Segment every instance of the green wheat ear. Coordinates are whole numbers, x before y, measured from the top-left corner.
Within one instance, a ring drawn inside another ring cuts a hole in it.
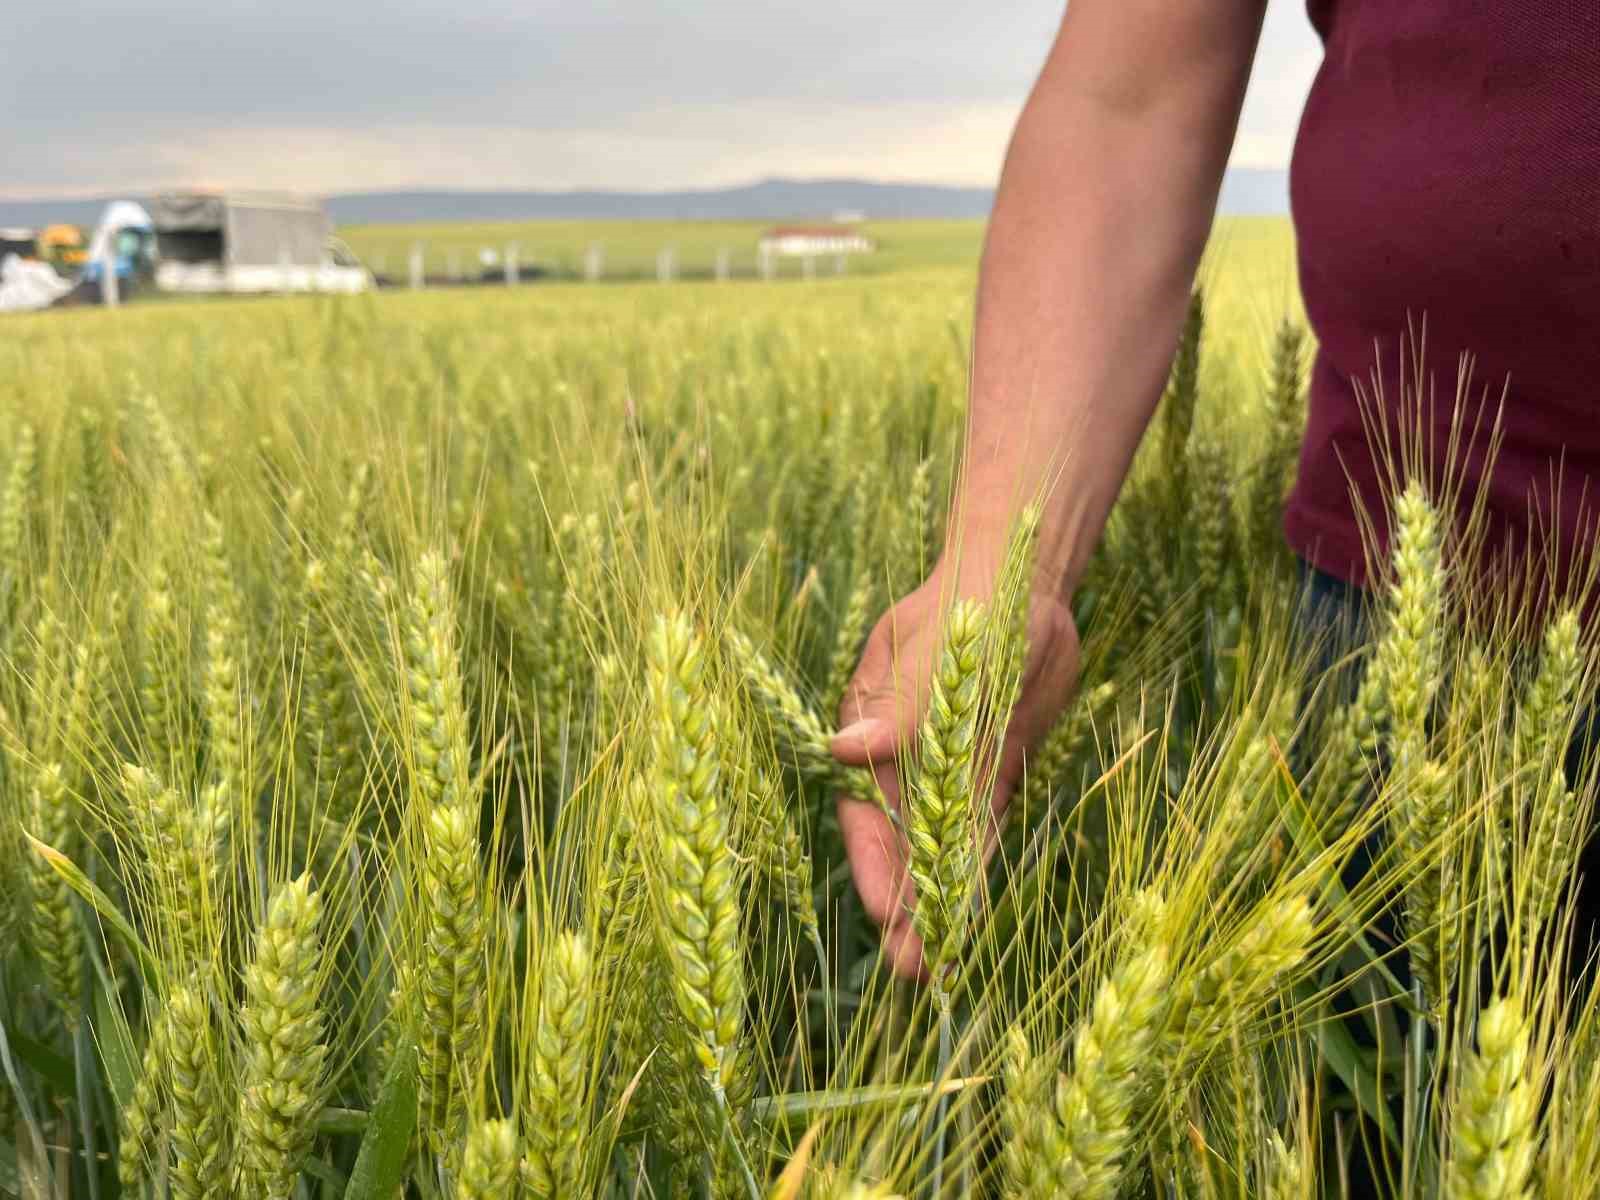
[[[909,848],[908,872],[917,892],[914,926],[923,941],[925,964],[945,995],[964,951],[976,885],[978,824],[973,795],[979,702],[979,662],[986,625],[983,605],[963,600],[952,609],[946,623],[943,652],[933,679],[918,748],[918,770],[907,797],[904,816]]]
[[[1404,886],[1404,908],[1412,963],[1430,1006],[1440,1018],[1458,963],[1461,920],[1460,870],[1453,834],[1456,807],[1454,785],[1448,770],[1431,758],[1419,764],[1408,779],[1391,790],[1393,805],[1391,819],[1394,837],[1412,868]]]
[[[16,429],[13,440],[13,452],[3,493],[0,493],[0,572],[15,578],[21,574],[39,489],[39,472],[37,436],[32,424],[24,422]]]
[[[1537,671],[1517,709],[1513,740],[1517,769],[1536,778],[1562,760],[1576,714],[1576,702],[1585,667],[1580,613],[1568,607],[1546,627]]]
[[[1538,1152],[1538,1090],[1530,1076],[1530,1030],[1528,1020],[1515,999],[1508,997],[1494,1001],[1479,1013],[1477,1047],[1462,1062],[1449,1123],[1446,1172],[1448,1195],[1466,1200],[1523,1200],[1533,1195],[1533,1170]]]
[[[1275,1130],[1268,1136],[1263,1167],[1262,1200],[1303,1200],[1311,1191],[1311,1171],[1302,1148],[1289,1146]]]
[[[1280,528],[1284,497],[1303,436],[1304,405],[1302,394],[1305,332],[1301,327],[1285,320],[1279,329],[1274,342],[1268,400],[1266,446],[1259,460],[1248,496],[1248,522],[1253,551],[1269,557],[1282,557],[1284,544]]]
[[[119,1181],[124,1190],[133,1191],[146,1172],[168,1095],[168,1085],[165,1074],[170,1036],[170,1006],[162,1004],[159,996],[147,993],[146,1004],[155,1008],[149,1019],[146,1042],[132,1092],[122,1113],[117,1165]]]
[[[201,560],[206,600],[205,656],[200,689],[208,740],[210,775],[209,804],[232,811],[242,811],[249,798],[248,755],[250,702],[245,692],[247,642],[242,599],[228,560],[224,526],[213,514],[205,513]]]
[[[75,899],[71,887],[36,854],[26,856],[31,886],[31,937],[68,1030],[75,1028],[82,992],[82,939],[75,911]],[[61,768],[54,763],[41,765],[34,772],[30,789],[32,834],[41,841],[64,854],[72,855],[75,826],[74,807]]]
[[[871,772],[861,768],[844,767],[833,757],[830,747],[830,735],[822,720],[778,667],[745,634],[730,628],[726,634],[728,646],[743,672],[746,682],[774,731],[781,734],[785,746],[793,756],[796,767],[803,776],[855,796],[873,799],[884,807],[882,795]]]
[[[1175,992],[1165,1031],[1167,1052],[1174,1063],[1181,1057],[1199,1057],[1229,1042],[1254,1015],[1280,991],[1282,982],[1304,962],[1316,928],[1310,902],[1302,896],[1291,896],[1262,906],[1237,942],[1218,953]]]
[[[1395,775],[1402,778],[1419,767],[1426,750],[1427,724],[1443,673],[1442,659],[1445,618],[1445,570],[1440,519],[1420,483],[1413,481],[1396,501],[1393,558],[1394,577],[1387,596],[1388,624],[1372,667],[1382,674],[1382,690],[1387,702]]]
[[[455,1186],[455,1200],[500,1200],[517,1195],[518,1179],[517,1140],[514,1125],[508,1120],[489,1120],[479,1124],[468,1134],[461,1157],[461,1167]]]
[[[294,1193],[303,1157],[310,1145],[325,1088],[324,1074],[327,1055],[318,992],[322,951],[318,931],[322,912],[321,897],[305,876],[280,886],[272,895],[264,923],[256,935],[255,955],[244,976],[246,1001],[240,1017],[243,1054],[240,1131],[244,1195],[269,1200],[288,1200]]]
[[[1020,698],[1029,645],[1029,620],[1031,615],[1042,512],[1036,503],[1025,506],[1011,529],[996,588],[995,611],[990,635],[995,645],[993,674],[1000,710],[1008,714]]]
[[[189,967],[211,964],[214,947],[209,943],[223,908],[223,857],[232,817],[231,809],[185,798],[178,789],[164,783],[156,772],[124,762],[119,779],[131,810],[132,825],[143,851],[157,922],[170,937]]]
[[[236,1106],[229,1104],[224,1081],[230,1077],[224,1042],[216,1029],[209,1003],[199,986],[191,984],[177,988],[169,999],[168,1043],[171,1103],[172,1194],[175,1200],[212,1200],[227,1195],[233,1164],[233,1129],[230,1117]]]
[[[877,603],[878,582],[870,568],[859,571],[835,633],[834,645],[830,660],[826,687],[822,694],[822,709],[830,718],[838,714],[850,681],[855,672]]]
[[[1053,1119],[1048,1134],[1057,1195],[1081,1196],[1093,1200],[1113,1200],[1121,1187],[1132,1143],[1139,1099],[1150,1093],[1153,1050],[1167,1021],[1171,975],[1169,946],[1164,928],[1167,907],[1154,893],[1144,892],[1135,897],[1120,953],[1109,976],[1097,989],[1091,1010],[1074,1037],[1072,1066],[1056,1088]]]
[[[419,1047],[419,1098],[432,1137],[442,1145],[451,1141],[466,1115],[466,1082],[480,1060],[485,1032],[483,1008],[487,951],[485,926],[478,885],[480,870],[477,813],[462,806],[437,805],[426,815],[422,840],[422,878],[423,936],[422,959],[416,970],[422,1035]]]
[[[428,552],[419,557],[406,616],[405,641],[413,765],[411,780],[420,821],[421,961],[413,965],[415,979],[420,985],[419,1099],[427,1133],[436,1146],[453,1145],[466,1117],[466,1083],[479,1064],[486,1034],[483,1009],[488,954],[478,845],[479,797],[471,782],[461,677],[455,638],[455,606],[445,561],[437,552]]]
[[[713,706],[708,695],[704,647],[685,616],[677,614],[657,619],[648,640],[649,690],[655,764],[652,782],[653,802],[661,839],[660,883],[654,888],[661,944],[671,968],[672,990],[698,1063],[719,1095],[735,1082],[745,999],[737,865],[731,847]]]
[[[1167,477],[1178,497],[1187,492],[1186,454],[1194,422],[1199,393],[1201,349],[1205,323],[1205,303],[1203,291],[1196,287],[1191,296],[1162,407],[1161,442]]]
[[[1043,1061],[1033,1055],[1023,1030],[1013,1026],[1007,1033],[1004,1047],[1003,1078],[1005,1086],[1003,1116],[1007,1137],[1004,1149],[1004,1166],[1010,1194],[1018,1200],[1050,1200],[1057,1195],[1055,1171],[1060,1158],[1060,1130],[1055,1124],[1051,1108],[1054,1073]]]
[[[1223,580],[1230,565],[1230,542],[1235,526],[1229,464],[1225,448],[1211,431],[1203,431],[1192,439],[1188,454],[1189,499],[1191,511],[1187,536],[1181,548],[1192,580],[1195,603],[1201,612],[1210,611],[1220,598]]]
[[[529,1104],[524,1123],[528,1148],[520,1170],[523,1186],[532,1197],[549,1200],[582,1194],[582,1151],[588,1123],[587,1085],[593,1047],[593,963],[585,940],[576,933],[563,933],[550,948],[540,982],[540,1002],[529,1073]]]

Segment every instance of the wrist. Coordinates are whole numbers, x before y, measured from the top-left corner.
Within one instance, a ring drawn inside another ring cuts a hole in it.
[[[1011,533],[1029,498],[1016,496],[1015,488],[1008,487],[1004,493],[977,480],[957,490],[944,546],[934,568],[935,577],[956,596],[989,599],[1002,568]],[[1067,604],[1093,549],[1093,538],[1084,539],[1089,523],[1082,499],[1060,488],[1037,499],[1041,512],[1033,575],[1028,585],[1033,593]]]

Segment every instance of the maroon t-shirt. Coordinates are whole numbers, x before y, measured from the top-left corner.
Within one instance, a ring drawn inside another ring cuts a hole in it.
[[[1284,523],[1291,546],[1315,566],[1360,584],[1367,578],[1353,489],[1387,547],[1383,499],[1391,473],[1368,430],[1417,424],[1418,405],[1401,408],[1401,395],[1418,391],[1409,330],[1426,331],[1424,365],[1431,377],[1431,405],[1422,405],[1435,477],[1446,459],[1461,356],[1473,355],[1471,413],[1488,393],[1485,425],[1499,413],[1503,440],[1491,470],[1485,470],[1486,432],[1479,435],[1455,473],[1470,496],[1480,481],[1486,486],[1491,550],[1517,552],[1543,529],[1555,529],[1563,557],[1593,539],[1600,502],[1600,0],[1310,0],[1312,20],[1325,41],[1325,56],[1302,119],[1290,174],[1302,290],[1319,349],[1311,377],[1308,428]],[[1369,399],[1365,417],[1355,391],[1359,382]]]

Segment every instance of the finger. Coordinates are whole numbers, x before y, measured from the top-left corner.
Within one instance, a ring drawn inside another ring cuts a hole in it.
[[[836,733],[830,741],[830,751],[837,760],[849,766],[868,766],[892,760],[906,740],[906,732],[898,721],[874,716],[862,716]]]
[[[833,740],[832,753],[848,766],[876,764],[912,745],[923,710],[934,650],[938,632],[933,627],[919,626],[905,631],[903,638],[896,626],[897,610],[888,612],[869,637],[856,670],[843,696],[838,717],[840,730]]]
[[[911,920],[914,898],[907,871],[905,845],[884,813],[877,806],[841,796],[838,806],[839,824],[857,893],[869,918],[881,929],[883,956],[896,973],[909,979],[922,977],[922,947]]]

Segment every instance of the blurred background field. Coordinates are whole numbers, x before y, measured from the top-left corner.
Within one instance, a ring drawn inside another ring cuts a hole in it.
[[[509,244],[517,243],[524,268],[537,268],[558,279],[581,279],[590,246],[603,251],[605,276],[614,279],[655,278],[659,252],[674,249],[680,278],[712,278],[718,251],[727,250],[733,275],[757,274],[757,241],[773,223],[754,221],[535,221],[352,226],[339,232],[361,259],[377,273],[402,277],[413,246],[423,246],[428,275],[447,275],[453,254],[464,267],[474,266],[484,248],[502,255]],[[847,271],[878,275],[933,265],[961,266],[975,261],[982,243],[983,223],[977,221],[866,222],[860,230],[877,242],[876,252],[851,258]],[[816,265],[819,275],[834,272],[833,258],[824,257]],[[783,262],[781,274],[799,275],[799,262]]]
[[[116,312],[88,309],[11,317],[0,353],[13,367],[0,373],[0,395],[29,388],[51,360],[83,390],[110,385],[106,372],[132,371],[166,396],[217,388],[246,393],[283,369],[310,372],[321,363],[300,360],[298,313],[316,310],[349,333],[318,350],[347,350],[346,372],[359,370],[372,349],[358,342],[357,329],[390,344],[425,342],[453,374],[480,381],[499,379],[538,348],[570,361],[569,378],[585,378],[598,393],[641,386],[642,345],[673,346],[688,360],[758,324],[784,328],[826,357],[888,360],[929,336],[964,364],[983,227],[977,222],[899,222],[868,227],[880,249],[851,261],[848,275],[798,279],[793,261],[770,283],[744,278],[720,284],[705,278],[718,245],[743,246],[747,267],[763,225],[758,223],[538,222],[521,224],[352,227],[341,232],[369,265],[387,258],[401,272],[410,246],[421,238],[440,272],[451,247],[467,262],[478,247],[517,239],[534,262],[554,264],[556,277],[517,286],[398,288],[337,300],[273,297],[137,304]],[[1219,220],[1202,271],[1218,351],[1213,360],[1224,385],[1208,391],[1208,403],[1253,393],[1265,367],[1273,332],[1284,319],[1304,320],[1295,273],[1292,227],[1284,218],[1235,218]],[[608,283],[574,282],[586,247],[597,240],[607,246]],[[653,279],[655,253],[667,242],[679,246],[682,275],[668,286]],[[713,394],[731,382],[705,370],[698,384]],[[87,339],[101,351],[87,358],[79,352]],[[626,264],[636,277],[619,279]]]
[[[428,277],[447,278],[453,261],[465,275],[480,270],[479,253],[485,249],[502,256],[509,245],[516,244],[524,271],[541,271],[554,280],[581,280],[590,246],[602,249],[605,277],[612,280],[655,280],[661,250],[674,250],[679,280],[712,279],[719,251],[727,251],[733,276],[755,276],[758,271],[758,241],[771,223],[703,221],[540,221],[346,226],[338,232],[373,271],[403,281],[412,249],[421,245]],[[844,267],[847,274],[884,275],[931,267],[974,268],[981,252],[984,224],[979,221],[868,221],[859,229],[877,244],[873,252],[851,256]],[[1297,296],[1292,273],[1292,228],[1282,217],[1224,217],[1218,223],[1214,250],[1242,273],[1241,288],[1255,294]],[[797,260],[784,260],[776,267],[779,277],[798,277],[803,269]],[[814,265],[819,278],[835,273],[833,257],[820,256]]]

